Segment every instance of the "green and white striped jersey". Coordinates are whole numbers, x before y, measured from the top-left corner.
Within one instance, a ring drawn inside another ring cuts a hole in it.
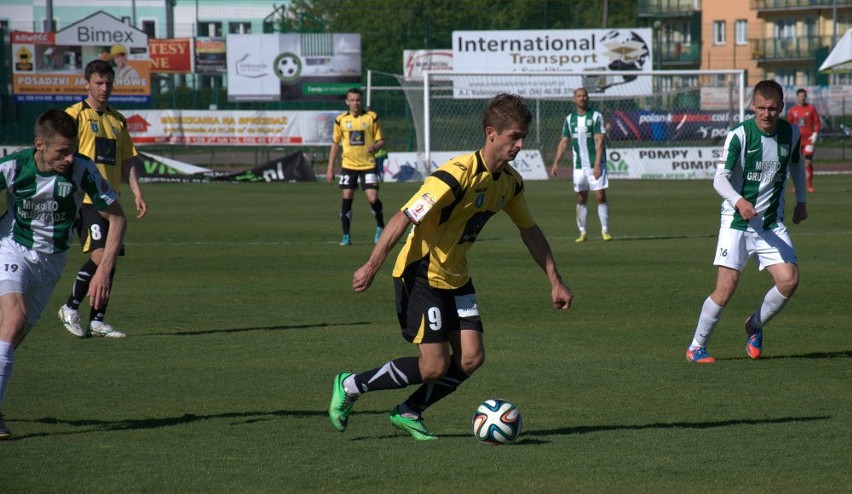
[[[784,192],[791,163],[800,166],[801,155],[799,128],[783,119],[778,119],[775,133],[769,136],[760,130],[752,117],[730,131],[725,142],[720,164],[729,174],[730,184],[743,198],[752,203],[758,216],[750,222],[753,227],[762,223],[763,230],[771,229],[784,219]],[[745,231],[749,224],[728,201],[722,200],[722,225],[727,225],[734,229]]]
[[[81,155],[76,155],[71,166],[63,173],[38,171],[34,157],[35,148],[28,148],[0,159],[0,190],[6,189],[7,210],[0,219],[0,231],[3,237],[10,237],[21,245],[35,251],[50,254],[68,250],[72,224],[85,194],[90,195],[97,210],[104,209],[118,199],[115,192],[97,170],[94,163]]]
[[[593,110],[588,110],[583,116],[579,115],[575,112],[570,113],[563,121],[562,136],[571,138],[572,142],[574,169],[593,168],[596,157],[594,134],[606,134],[602,114]],[[602,156],[601,163],[602,167],[606,165],[606,160]],[[604,147],[603,155],[607,154]]]

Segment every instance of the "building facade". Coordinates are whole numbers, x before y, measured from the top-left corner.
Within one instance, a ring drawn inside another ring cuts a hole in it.
[[[639,25],[655,29],[655,47],[658,69],[700,69],[704,70],[735,69],[746,69],[748,86],[764,79],[775,79],[787,87],[841,85],[850,83],[849,74],[836,74],[830,81],[828,75],[819,73],[817,69],[840,37],[852,24],[852,0],[638,0]]]

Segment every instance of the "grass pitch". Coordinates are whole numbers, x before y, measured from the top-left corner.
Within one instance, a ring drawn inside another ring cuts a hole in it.
[[[709,366],[689,365],[683,360],[701,305],[716,280],[712,260],[718,223],[718,198],[707,181],[648,182],[616,181],[609,190],[613,243],[599,241],[594,201],[589,209],[590,241],[575,246],[574,197],[566,181],[528,182],[527,198],[576,297],[570,312],[550,309],[549,286],[505,214],[492,218],[469,257],[485,323],[486,365],[453,395],[428,411],[427,422],[442,439],[424,445],[402,435],[387,421],[387,413],[408,391],[373,393],[357,402],[346,433],[335,432],[326,416],[332,376],[342,370],[360,371],[417,351],[398,335],[389,260],[368,293],[351,291],[352,273],[368,258],[374,223],[363,195],[356,196],[352,247],[339,247],[339,191],[324,184],[149,184],[143,187],[152,212],[143,220],[130,219],[126,257],[121,259],[107,320],[130,336],[122,340],[72,338],[55,316],[84,257],[75,248],[53,300],[37,326],[16,353],[16,365],[3,411],[16,439],[0,444],[0,492],[400,492],[653,492],[668,491],[839,492],[851,485],[852,338],[849,329],[852,258],[852,175],[820,178],[819,192],[809,197],[810,220],[790,227],[800,259],[802,281],[797,294],[765,331],[763,360],[747,359],[742,323],[769,287],[770,278],[750,264],[708,349],[720,362]],[[481,446],[471,435],[470,420],[477,403],[495,395],[515,402],[523,415],[524,430],[517,443],[501,447]],[[416,184],[385,184],[381,192],[388,218],[416,189]]]

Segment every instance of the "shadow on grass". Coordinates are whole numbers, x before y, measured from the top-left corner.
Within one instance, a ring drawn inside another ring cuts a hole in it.
[[[84,434],[98,432],[110,432],[155,429],[175,426],[188,425],[193,423],[211,420],[232,419],[231,425],[242,423],[253,423],[271,420],[278,418],[307,418],[322,417],[327,420],[327,410],[279,410],[264,412],[260,411],[240,412],[200,415],[186,413],[180,416],[157,418],[116,420],[112,421],[85,419],[77,420],[63,419],[52,417],[28,420],[7,420],[10,424],[17,423],[32,423],[46,425],[70,426],[76,429],[51,432],[37,432],[30,434],[14,435],[13,440],[20,440],[40,437]],[[388,414],[383,409],[374,411],[359,411],[358,414]]]
[[[220,333],[235,333],[251,331],[270,331],[323,328],[330,327],[355,326],[372,324],[369,322],[351,322],[347,323],[320,323],[310,324],[288,325],[261,326],[238,328],[218,328],[199,330],[185,330],[178,328],[173,332],[168,332],[150,333],[139,335],[133,337],[160,336],[190,336]]]
[[[699,422],[679,422],[630,425],[613,425],[583,426],[525,431],[521,434],[525,437],[531,436],[575,435],[600,432],[617,431],[647,430],[652,429],[668,430],[685,429],[708,429],[747,425],[770,425],[831,420],[832,416],[817,416],[787,417],[767,419],[741,419]]]
[[[803,354],[768,356],[761,356],[760,361],[766,360],[787,359],[823,359],[846,358],[852,358],[852,350],[846,350],[848,351],[824,352],[814,352]],[[717,358],[717,360],[728,360],[732,361],[739,360],[753,360],[749,357],[737,357],[733,358]]]
[[[511,446],[549,444],[548,437],[586,434],[601,432],[650,430],[654,429],[665,430],[688,429],[708,429],[729,427],[745,425],[769,425],[830,420],[832,416],[804,416],[802,417],[787,417],[771,419],[746,419],[700,422],[685,422],[657,423],[633,425],[606,425],[569,427],[550,429],[524,430],[519,440]],[[358,437],[353,440],[388,439],[403,437],[408,438],[403,432],[395,435],[385,435],[377,437]],[[473,434],[438,434],[442,438],[458,437],[463,438],[470,438]]]
[[[327,410],[280,410],[266,412],[256,411],[199,415],[188,413],[174,417],[117,420],[113,421],[84,419],[78,420],[70,420],[51,417],[29,420],[10,420],[9,423],[32,423],[46,425],[70,426],[76,429],[51,432],[38,432],[14,436],[13,441],[43,437],[109,432],[143,430],[186,425],[209,420],[234,419],[229,425],[246,424],[272,420],[276,418],[318,418],[327,419]],[[788,417],[765,419],[742,419],[700,422],[677,422],[665,423],[582,426],[547,429],[523,430],[521,439],[514,445],[535,445],[550,442],[546,439],[552,436],[575,435],[603,432],[618,431],[697,429],[708,429],[748,425],[769,425],[830,420],[832,416],[815,416]],[[356,441],[401,438],[411,440],[406,433],[400,431],[393,435],[350,437]],[[356,415],[387,415],[387,410],[358,411]],[[438,434],[443,438],[470,438],[472,434]]]

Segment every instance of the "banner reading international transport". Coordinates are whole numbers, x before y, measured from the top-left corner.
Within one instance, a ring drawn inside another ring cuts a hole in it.
[[[535,30],[499,31],[453,31],[453,65],[456,73],[477,74],[512,74],[517,76],[504,80],[500,77],[462,77],[454,80],[454,97],[459,98],[491,98],[496,92],[507,91],[538,99],[569,97],[575,87],[585,86],[591,94],[617,94],[623,96],[647,96],[652,94],[651,78],[620,74],[625,71],[650,72],[653,67],[652,29]],[[540,74],[554,73],[552,77],[527,77],[533,73]],[[578,73],[578,76],[566,76],[567,73]],[[581,72],[589,72],[586,78]]]
[[[125,110],[124,112],[134,144],[160,144],[164,143],[200,145],[264,145],[293,146],[309,145],[328,146],[332,144],[333,121],[338,112],[309,111],[255,111],[235,110],[231,111],[179,110]]]

